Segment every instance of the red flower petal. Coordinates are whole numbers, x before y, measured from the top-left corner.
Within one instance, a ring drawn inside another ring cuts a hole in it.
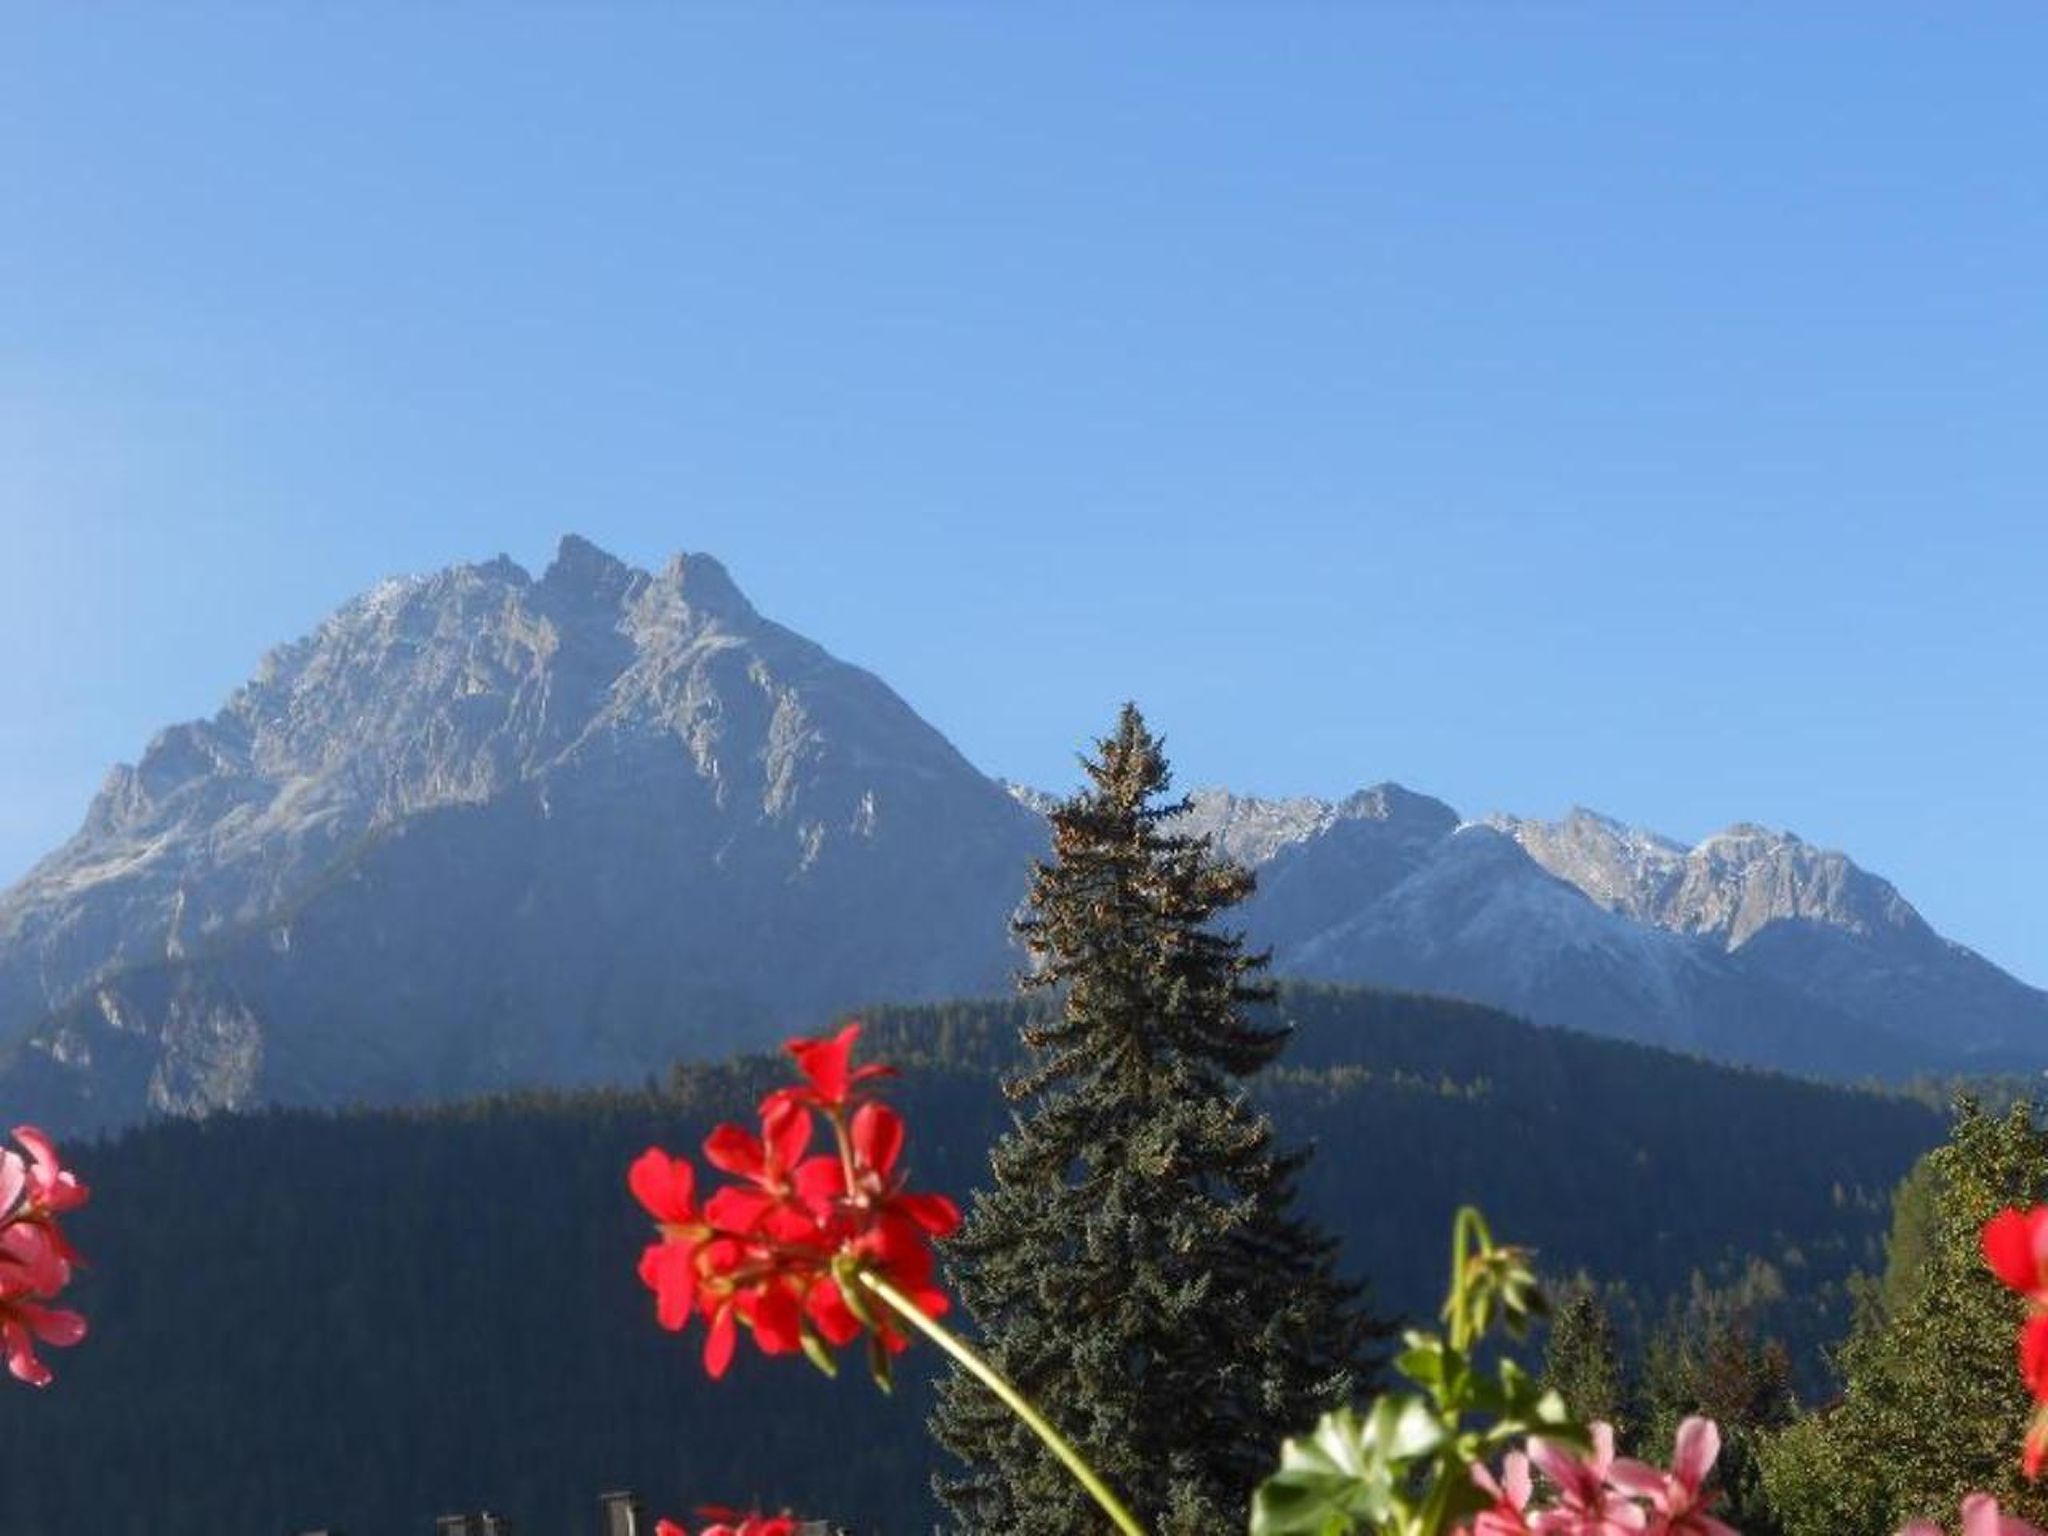
[[[695,1169],[687,1160],[671,1157],[659,1148],[650,1147],[630,1166],[628,1182],[631,1192],[658,1222],[681,1225],[697,1219],[693,1206]]]
[[[2041,1286],[2041,1268],[2036,1256],[2035,1238],[2042,1207],[2029,1212],[2008,1206],[1987,1221],[1979,1236],[1985,1262],[2004,1284],[2023,1293],[2033,1292]]]
[[[774,1285],[758,1295],[751,1308],[751,1320],[756,1341],[763,1353],[771,1355],[793,1353],[801,1349],[801,1312],[796,1298],[780,1285]]]
[[[848,1194],[844,1168],[838,1156],[821,1155],[806,1160],[795,1169],[792,1182],[798,1197],[814,1214],[822,1218],[831,1214],[838,1201]]]
[[[799,1070],[826,1105],[844,1104],[851,1083],[849,1072],[850,1057],[862,1027],[856,1020],[843,1028],[835,1035],[824,1039],[798,1039],[789,1041],[785,1048],[795,1060]]]
[[[861,1165],[886,1179],[900,1155],[904,1139],[903,1120],[894,1110],[881,1103],[866,1103],[855,1113],[851,1127],[851,1139],[856,1160]]]
[[[697,1281],[696,1244],[665,1241],[649,1246],[643,1253],[639,1268],[639,1277],[657,1297],[657,1321],[664,1330],[679,1331],[686,1325],[695,1300]]]
[[[859,1336],[863,1326],[846,1302],[837,1282],[828,1276],[814,1282],[806,1298],[805,1311],[822,1337],[833,1346],[843,1346]]]
[[[772,1156],[772,1168],[778,1172],[785,1172],[795,1167],[803,1157],[812,1136],[812,1120],[808,1110],[792,1102],[782,1101],[763,1115],[764,1140]]]
[[[738,1125],[720,1124],[710,1133],[703,1145],[705,1159],[720,1170],[739,1177],[758,1178],[764,1173],[766,1154],[762,1141],[751,1132]]]
[[[946,1197],[933,1194],[904,1194],[893,1202],[900,1211],[928,1233],[937,1237],[950,1236],[961,1224],[961,1215],[955,1203]]]
[[[737,1345],[737,1326],[731,1307],[722,1307],[712,1320],[705,1343],[703,1362],[708,1375],[714,1379],[721,1379],[729,1367]]]
[[[714,1227],[724,1231],[739,1233],[753,1233],[774,1205],[772,1198],[758,1188],[729,1186],[716,1191],[705,1206],[705,1218]]]
[[[2019,1334],[2018,1349],[2021,1375],[2036,1401],[2048,1402],[2048,1315],[2036,1315],[2029,1318]]]

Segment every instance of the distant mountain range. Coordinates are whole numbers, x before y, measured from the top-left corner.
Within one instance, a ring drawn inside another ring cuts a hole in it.
[[[1220,793],[1197,793],[1192,819],[1261,875],[1244,922],[1287,975],[1408,987],[1481,1001],[1531,1018],[1734,1060],[1844,1078],[2032,1067],[2048,1061],[2048,996],[1935,932],[1888,882],[1793,835],[1742,823],[1691,847],[1581,809],[1554,823],[1500,815],[1468,823],[1445,804],[1389,783],[1337,802],[1249,800]]]
[[[269,658],[213,719],[170,727],[108,778],[79,832],[0,897],[0,1095],[14,1112],[69,1129],[263,1103],[415,1102],[510,1086],[629,1080],[682,1056],[717,1056],[863,1004],[1004,991],[1017,960],[1006,930],[1044,841],[1043,796],[986,778],[880,681],[756,613],[716,560],[692,554],[641,572],[572,535],[538,579],[507,559],[381,584]],[[1444,992],[1599,1032],[1837,1077],[2048,1063],[2048,997],[1932,931],[1893,888],[1840,855],[1746,825],[1689,848],[1581,811],[1556,824],[1500,817],[1473,824],[1429,797],[1385,784],[1336,803],[1197,793],[1189,820],[1261,872],[1244,924],[1290,974]]]

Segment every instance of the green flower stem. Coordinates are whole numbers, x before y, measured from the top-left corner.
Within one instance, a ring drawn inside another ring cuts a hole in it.
[[[912,1300],[873,1272],[860,1271],[857,1281],[912,1327],[931,1340],[983,1383],[1039,1437],[1126,1536],[1147,1536],[1143,1527],[1068,1441],[1013,1386],[963,1341],[923,1313]]]

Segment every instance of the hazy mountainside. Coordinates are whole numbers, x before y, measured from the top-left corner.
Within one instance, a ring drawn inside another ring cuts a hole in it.
[[[78,833],[0,897],[0,1098],[58,1130],[262,1103],[408,1103],[518,1085],[628,1081],[674,1057],[756,1045],[849,1005],[1006,991],[1015,962],[1006,928],[1045,840],[1045,795],[985,778],[879,680],[757,614],[716,560],[687,554],[650,574],[571,536],[538,579],[506,559],[381,584],[269,658],[213,719],[172,726],[108,779]],[[1387,784],[1335,801],[1196,793],[1188,824],[1261,873],[1243,920],[1285,974],[1446,992],[1569,1026],[1841,1078],[2048,1065],[2048,997],[1933,932],[1889,884],[1794,837],[1740,826],[1691,848],[1581,812],[1555,824],[1501,817],[1473,825],[1438,800]]]
[[[1000,990],[1011,963],[1005,926],[1042,828],[876,679],[756,614],[715,560],[693,554],[647,574],[571,537],[538,581],[507,559],[383,585],[343,608],[309,638],[274,653],[216,717],[163,731],[136,767],[114,771],[77,835],[0,900],[0,1049],[8,1098],[63,1126],[266,1102],[408,1101],[510,1085],[627,1079],[684,1053],[718,1053],[860,1002]]]
[[[2023,984],[1969,949],[1937,935],[1895,888],[1838,852],[1815,848],[1794,835],[1740,823],[1690,849],[1579,809],[1557,824],[1502,818],[1495,821],[1537,861],[1604,907],[1671,932],[1699,937],[1723,949],[1743,972],[1920,1046],[2013,1054],[2037,1064],[2048,1055],[2048,994]]]
[[[1245,927],[1285,974],[1443,992],[1510,1009],[1535,1019],[1756,1063],[1840,1077],[2039,1065],[2048,1059],[2048,997],[1934,932],[1894,888],[1839,854],[1745,824],[1703,841],[1696,849],[1580,810],[1557,824],[1502,816],[1470,824],[1444,803],[1388,783],[1339,801],[1263,800],[1216,791],[1196,791],[1186,823],[1259,870],[1260,890],[1242,914]]]
[[[48,1394],[0,1393],[0,1436],[24,1476],[0,1478],[0,1531],[35,1536],[78,1530],[150,1536],[319,1529],[424,1536],[436,1514],[489,1507],[531,1532],[593,1532],[596,1493],[630,1486],[675,1516],[704,1501],[762,1499],[887,1534],[930,1528],[927,1350],[913,1350],[905,1388],[882,1400],[852,1356],[836,1382],[744,1346],[730,1378],[711,1384],[697,1364],[703,1336],[661,1334],[633,1267],[649,1225],[624,1188],[624,1168],[650,1142],[693,1153],[714,1121],[743,1116],[785,1066],[754,1059],[681,1070],[665,1089],[533,1095],[422,1113],[232,1115],[149,1127],[68,1150],[96,1196],[69,1224],[91,1261],[74,1290],[95,1331],[78,1349],[51,1353],[61,1379]],[[1846,1275],[1880,1263],[1889,1191],[1943,1129],[1943,1117],[1909,1102],[1720,1067],[1429,998],[1290,986],[1278,1005],[1297,1037],[1257,1090],[1286,1142],[1315,1146],[1303,1193],[1383,1307],[1427,1316],[1440,1294],[1447,1224],[1458,1203],[1480,1201],[1502,1238],[1534,1244],[1552,1274],[1584,1269],[1621,1286],[1649,1318],[1703,1280],[1775,1296],[1754,1321],[1790,1341],[1809,1380],[1847,1316]],[[914,1185],[962,1196],[988,1179],[987,1146],[1009,1120],[996,1075],[1017,1057],[1023,1002],[887,1010],[871,1019],[866,1057],[900,1064],[887,1094],[905,1113]],[[862,1454],[843,1453],[854,1423]]]

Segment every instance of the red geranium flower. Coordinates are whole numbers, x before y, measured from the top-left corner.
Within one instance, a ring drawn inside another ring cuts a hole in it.
[[[702,1529],[698,1536],[794,1536],[797,1522],[793,1517],[786,1515],[768,1517],[755,1513],[743,1515],[735,1511],[713,1508],[699,1509],[699,1515],[717,1522]],[[655,1536],[690,1536],[684,1528],[671,1520],[663,1519],[657,1522]]]
[[[885,1348],[898,1351],[908,1343],[879,1304],[871,1307],[854,1291],[863,1273],[886,1283],[929,1317],[945,1312],[949,1301],[935,1284],[931,1239],[948,1235],[960,1224],[958,1208],[944,1197],[910,1192],[897,1168],[905,1139],[902,1118],[881,1103],[854,1103],[854,1088],[888,1071],[878,1066],[852,1067],[850,1058],[860,1027],[854,1023],[827,1040],[790,1043],[805,1084],[772,1092],[760,1102],[761,1132],[722,1124],[704,1141],[705,1160],[734,1179],[697,1207],[690,1165],[653,1148],[642,1155],[628,1178],[634,1192],[659,1224],[663,1239],[642,1252],[640,1277],[656,1294],[661,1325],[680,1330],[694,1312],[707,1322],[704,1367],[716,1378],[727,1370],[744,1327],[767,1355],[805,1351],[829,1367],[821,1346],[843,1346],[871,1328]],[[825,1119],[833,1134],[835,1152],[807,1157],[815,1114]]]
[[[850,1103],[854,1087],[865,1081],[893,1074],[893,1068],[875,1063],[851,1069],[851,1055],[863,1026],[855,1020],[829,1038],[790,1040],[785,1046],[806,1081],[804,1086],[781,1089],[770,1095],[770,1101],[785,1101],[829,1111],[842,1110]]]
[[[812,1136],[811,1114],[799,1105],[772,1096],[761,1105],[762,1133],[759,1137],[737,1125],[719,1125],[704,1142],[705,1158],[712,1166],[747,1182],[719,1189],[706,1204],[706,1217],[720,1230],[765,1234],[781,1242],[801,1242],[815,1236],[815,1224],[798,1197],[794,1177]]]

